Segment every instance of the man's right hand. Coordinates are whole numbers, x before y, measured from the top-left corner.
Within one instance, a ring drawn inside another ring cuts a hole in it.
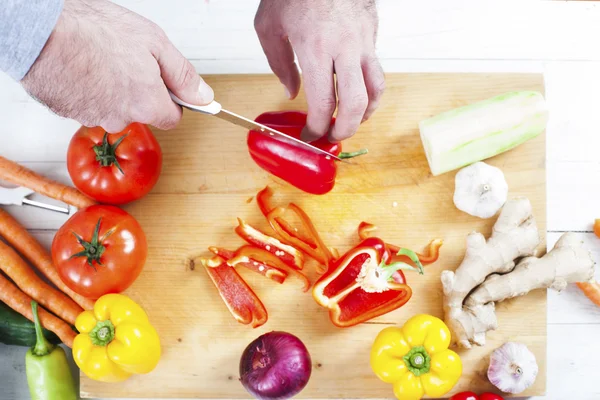
[[[210,103],[214,97],[213,90],[200,78],[191,64],[174,46],[159,27],[150,21],[109,1],[65,0],[63,11],[55,28],[40,55],[22,81],[23,85],[28,92],[60,116],[74,119],[86,126],[101,126],[110,133],[120,132],[131,122],[147,123],[161,129],[175,128],[181,117],[182,109],[170,99],[168,88],[183,101],[201,106]]]

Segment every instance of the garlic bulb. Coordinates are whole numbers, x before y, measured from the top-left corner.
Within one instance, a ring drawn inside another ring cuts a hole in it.
[[[516,394],[523,392],[533,384],[536,378],[538,371],[538,367],[535,356],[524,344],[512,342],[507,342],[492,353],[487,375],[492,384],[502,391],[507,393]]]
[[[478,162],[460,170],[455,177],[455,183],[454,204],[460,210],[474,216],[481,218],[489,218],[495,215],[502,207],[507,200],[508,190],[508,186],[501,170],[482,162]]]

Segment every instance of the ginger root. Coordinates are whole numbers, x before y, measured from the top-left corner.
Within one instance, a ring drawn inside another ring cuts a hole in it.
[[[495,303],[510,298],[524,295],[532,290],[550,288],[561,290],[569,283],[587,281],[593,277],[594,265],[590,252],[581,247],[581,242],[572,234],[567,233],[562,236],[552,251],[541,258],[532,257],[540,241],[530,202],[525,198],[516,198],[506,203],[493,229],[492,235],[486,242],[482,234],[472,232],[467,238],[467,250],[463,261],[456,271],[443,271],[441,277],[444,294],[444,306],[445,320],[453,335],[453,341],[463,348],[470,348],[472,344],[484,345],[486,332],[497,328],[497,320],[495,312]]]

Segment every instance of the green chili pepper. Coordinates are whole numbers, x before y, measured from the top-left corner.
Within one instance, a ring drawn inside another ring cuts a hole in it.
[[[37,340],[35,346],[29,349],[26,355],[26,371],[29,389],[32,400],[77,400],[78,396],[75,382],[72,375],[64,349],[53,345],[44,337],[38,315],[36,302],[32,301],[31,303],[35,326]]]

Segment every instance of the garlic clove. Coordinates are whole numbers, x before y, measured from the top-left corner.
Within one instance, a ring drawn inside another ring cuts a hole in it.
[[[489,379],[492,384],[502,391],[507,393],[516,394],[523,392],[533,384],[538,374],[538,367],[535,356],[524,344],[513,342],[507,342],[492,353],[487,374]]]
[[[507,200],[508,192],[508,187],[504,175],[500,169],[487,164],[483,162],[478,162],[460,170],[455,177],[455,191],[453,200],[456,207],[460,210],[468,214],[481,218],[489,218],[495,215],[502,207]]]

